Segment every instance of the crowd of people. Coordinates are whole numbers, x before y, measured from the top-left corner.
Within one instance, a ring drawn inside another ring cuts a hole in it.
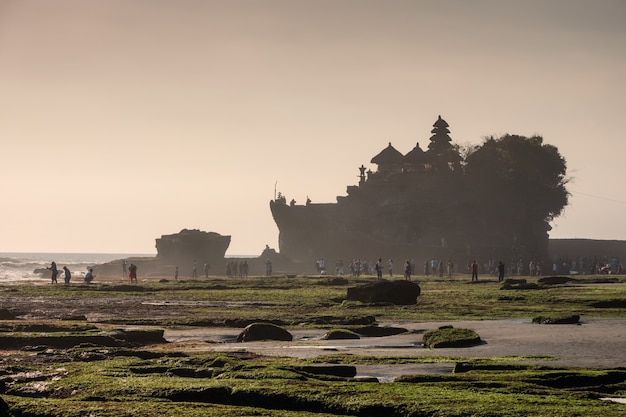
[[[553,261],[517,260],[512,260],[506,263],[501,260],[492,259],[481,264],[475,259],[468,261],[465,267],[465,273],[471,275],[471,281],[477,281],[479,274],[497,276],[499,282],[504,281],[505,275],[512,276],[536,276],[562,274],[566,275],[581,274],[622,274],[622,265],[616,257],[579,257],[574,259],[566,258],[558,258]],[[377,279],[382,279],[385,269],[389,277],[393,277],[394,271],[394,263],[392,259],[385,261],[381,258],[373,263],[366,258],[355,258],[350,261],[348,268],[351,277],[359,277],[363,275],[376,275]],[[463,270],[459,270],[451,259],[443,260],[432,258],[425,261],[423,265],[423,277],[435,276],[451,278],[455,273],[463,273]],[[413,258],[405,262],[403,266],[404,278],[409,279],[416,274],[416,265]],[[320,259],[316,263],[318,274],[327,274],[325,259]],[[335,268],[335,275],[344,275],[344,264],[342,260],[337,260]],[[546,269],[545,265],[549,265]]]
[[[617,257],[582,256],[573,258],[565,257],[560,257],[551,261],[540,261],[530,260],[526,262],[522,259],[509,261],[507,266],[503,261],[489,260],[481,264],[475,259],[468,262],[466,266],[466,273],[471,274],[471,281],[478,281],[478,274],[497,276],[500,283],[504,280],[505,275],[514,276],[536,276],[561,274],[565,275],[586,274],[622,274],[622,265]],[[366,258],[356,258],[351,260],[348,266],[349,275],[354,278],[363,275],[375,275],[378,280],[382,280],[385,272],[390,278],[394,277],[395,269],[394,261],[390,258],[386,260],[379,258],[375,261],[371,261]],[[443,260],[433,258],[425,261],[423,265],[423,277],[435,276],[452,278],[453,274],[463,272],[455,269],[455,265],[451,259]],[[226,277],[248,278],[249,268],[247,260],[231,260],[226,265]],[[133,263],[127,265],[126,260],[122,260],[122,274],[129,279],[131,283],[137,283],[137,266]],[[414,259],[407,260],[403,263],[402,270],[403,277],[409,281],[416,273],[416,264]],[[319,258],[316,262],[317,274],[324,275],[328,274],[326,258]],[[51,282],[56,285],[59,272],[54,260],[47,269],[51,271]],[[335,275],[342,277],[345,273],[344,262],[338,259],[335,264]],[[84,283],[91,283],[95,277],[93,268],[89,268],[84,277]],[[64,281],[67,286],[70,282],[72,274],[68,267],[64,265],[63,270]],[[272,261],[268,258],[265,262],[266,276],[270,276],[272,272]],[[209,275],[209,264],[205,262],[202,268],[206,279]],[[192,278],[197,277],[197,268],[195,260],[192,267]],[[176,281],[179,276],[179,269],[176,265],[174,275]],[[549,265],[546,269],[543,265]]]
[[[238,261],[234,260],[227,263],[226,268],[226,275],[229,277],[235,277],[244,278],[248,277],[249,266],[247,260],[242,260]]]
[[[51,283],[54,284],[58,283],[58,279],[59,271],[56,262],[52,261],[50,266],[45,268],[51,271]],[[72,277],[72,274],[70,270],[67,266],[63,266],[62,270],[63,270],[64,281],[65,285],[69,285]],[[93,268],[89,268],[87,272],[84,277],[84,283],[91,283],[95,277],[93,273]]]

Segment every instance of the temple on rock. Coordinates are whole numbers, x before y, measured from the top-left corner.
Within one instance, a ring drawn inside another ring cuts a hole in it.
[[[472,193],[472,184],[468,184],[463,172],[463,161],[457,146],[453,145],[448,124],[440,115],[433,125],[427,149],[423,150],[418,143],[411,151],[404,155],[390,144],[370,160],[378,168],[373,171],[360,164],[358,185],[347,186],[347,196],[338,196],[336,203],[321,204],[308,202],[304,205],[288,204],[285,196],[281,195],[270,203],[271,212],[279,230],[279,252],[292,259],[307,262],[321,258],[346,260],[366,257],[370,259],[393,258],[399,265],[406,259],[452,258],[465,263],[471,257],[489,259],[501,256],[506,260],[519,256],[531,256],[539,258],[547,255],[549,225],[543,219],[521,226],[525,235],[514,236],[504,232],[507,228],[491,227],[480,206],[476,205]],[[514,221],[504,218],[500,222],[510,222]]]

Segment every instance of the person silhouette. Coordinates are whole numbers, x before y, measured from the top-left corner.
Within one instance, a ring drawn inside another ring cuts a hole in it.
[[[67,286],[70,282],[71,277],[71,273],[67,266],[65,266],[63,267],[64,273],[64,281]]]
[[[51,266],[46,268],[46,269],[51,270],[51,283],[57,283],[58,270],[57,267],[56,263],[53,261],[51,262]]]

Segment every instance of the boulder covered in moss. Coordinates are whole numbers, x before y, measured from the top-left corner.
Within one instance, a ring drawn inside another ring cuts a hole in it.
[[[387,326],[383,327],[374,325],[369,325],[353,329],[356,333],[362,336],[371,337],[383,337],[396,335],[408,332],[409,331],[405,328]]]
[[[483,343],[480,337],[475,331],[468,329],[455,328],[451,326],[444,326],[437,329],[426,332],[423,336],[423,345],[428,348],[430,348],[469,347]]]
[[[281,327],[270,323],[252,323],[244,328],[242,332],[237,337],[237,342],[244,342],[268,340],[291,341],[293,340],[293,336],[288,331]]]
[[[614,300],[610,300],[593,302],[590,305],[595,308],[619,308],[623,309],[626,308],[626,299],[612,299]]]
[[[351,365],[311,365],[309,366],[303,366],[295,369],[300,370],[304,372],[316,375],[324,375],[340,377],[349,378],[354,378],[357,373],[356,367]]]
[[[532,323],[537,324],[578,324],[580,319],[580,315],[572,314],[574,315],[561,314],[563,315],[543,316],[538,316],[533,318]]]
[[[416,305],[417,299],[421,292],[420,286],[417,283],[405,280],[399,280],[391,281],[384,280],[353,287],[347,288],[347,300],[352,301],[358,301],[366,303],[388,303],[396,305]]]
[[[503,290],[530,290],[539,289],[539,285],[535,283],[530,283],[523,279],[506,279],[500,289]]]
[[[325,334],[322,339],[327,340],[335,340],[356,339],[360,339],[360,336],[356,333],[350,330],[344,329],[332,329]]]
[[[12,320],[16,319],[16,315],[9,310],[5,308],[0,308],[0,320]]]
[[[557,285],[566,284],[570,282],[574,282],[578,281],[577,279],[569,277],[559,276],[546,276],[548,277],[543,277],[539,279],[538,278],[538,283],[542,285]]]

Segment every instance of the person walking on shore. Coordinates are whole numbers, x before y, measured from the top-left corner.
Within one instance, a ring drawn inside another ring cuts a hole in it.
[[[474,281],[478,281],[478,265],[476,261],[477,260],[473,260],[472,265],[471,263],[472,282]]]
[[[122,259],[122,265],[123,275],[122,275],[124,279],[127,275],[127,266],[125,258],[123,261]]]
[[[64,279],[65,285],[69,285],[71,277],[71,273],[67,266],[65,266],[63,267],[64,273]]]
[[[129,278],[131,283],[137,283],[137,266],[132,263],[131,263],[129,267],[128,266],[129,274]]]
[[[505,270],[505,266],[503,262],[501,260],[498,265],[498,282],[502,282],[504,279]]]
[[[404,274],[405,279],[410,281],[411,279],[412,268],[411,264],[409,260],[408,259],[405,263],[405,267]]]
[[[51,262],[51,266],[46,268],[46,269],[51,270],[51,283],[57,283],[58,270],[57,267],[56,263],[53,261]]]
[[[450,278],[452,277],[453,269],[453,263],[450,258],[449,260],[448,258],[447,265],[447,270],[448,278]]]
[[[379,258],[375,265],[375,267],[377,275],[377,280],[380,281],[382,280],[382,268],[383,270],[382,262],[382,258]]]
[[[88,284],[89,284],[93,281],[94,277],[93,270],[91,267],[86,274],[84,278],[84,281]]]

